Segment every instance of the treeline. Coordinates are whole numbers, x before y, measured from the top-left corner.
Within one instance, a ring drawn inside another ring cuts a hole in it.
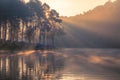
[[[63,34],[62,28],[60,24],[62,21],[59,16],[59,13],[55,11],[57,10],[50,9],[49,5],[45,3],[43,4],[38,0],[28,0],[30,1],[26,3],[25,0],[0,0],[0,40],[1,40],[0,42],[9,41],[10,43],[15,42],[20,42],[35,43],[39,43],[45,45],[54,45],[55,37],[56,35],[60,35]]]

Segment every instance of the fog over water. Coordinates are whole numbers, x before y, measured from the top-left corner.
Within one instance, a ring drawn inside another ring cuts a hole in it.
[[[3,80],[89,80],[120,80],[120,53],[119,55],[120,51],[119,49],[90,49],[70,48],[64,48],[66,49],[62,49],[51,51],[39,51],[41,50],[36,51],[32,50],[33,51],[26,51],[14,52],[14,54],[11,54],[11,52],[5,51],[1,51],[0,58],[0,79]]]

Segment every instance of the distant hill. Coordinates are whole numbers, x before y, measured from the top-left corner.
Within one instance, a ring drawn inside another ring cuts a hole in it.
[[[73,21],[73,20],[77,21],[77,22],[82,20],[83,21],[105,21],[110,22],[110,21],[114,22],[118,21],[116,22],[120,21],[118,19],[119,16],[120,18],[120,0],[116,0],[115,2],[111,2],[109,1],[104,4],[105,5],[98,6],[92,10],[90,10],[86,12],[83,13],[85,14],[82,14],[74,16],[68,18],[64,18],[62,19],[67,19],[68,21],[68,19]]]
[[[63,38],[60,41],[60,37],[57,41],[58,42],[57,46],[66,47],[76,47],[93,48],[120,48],[120,0],[115,0],[117,1],[111,2],[109,1],[103,5],[99,6],[98,6],[92,10],[89,11],[84,13],[85,14],[80,14],[75,16],[69,17],[62,17],[63,19],[63,23],[64,29],[66,33],[66,35],[61,37]]]

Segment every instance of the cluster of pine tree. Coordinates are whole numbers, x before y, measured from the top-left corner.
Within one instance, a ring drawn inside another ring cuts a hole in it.
[[[49,5],[45,3],[43,4],[38,0],[28,0],[30,1],[26,3],[25,0],[0,0],[0,44],[2,44],[4,42],[9,41],[10,44],[14,42],[18,42],[35,43],[39,43],[45,46],[46,45],[54,45],[55,37],[57,35],[61,35],[63,32],[61,25],[62,21],[59,16],[59,14],[56,10],[50,9]]]

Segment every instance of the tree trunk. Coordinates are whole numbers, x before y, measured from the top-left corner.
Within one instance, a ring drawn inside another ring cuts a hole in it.
[[[5,24],[3,24],[3,34],[2,32],[3,36],[3,40],[5,40]]]
[[[45,32],[44,30],[43,37],[43,45],[45,48]]]
[[[0,40],[1,38],[1,34],[2,36],[1,31],[1,22],[0,25]]]
[[[42,44],[42,39],[43,35],[42,34],[42,30],[40,30],[39,39],[39,43]]]
[[[7,24],[6,22],[4,28],[5,26],[5,40],[7,40]]]
[[[55,45],[55,32],[53,30],[52,41],[52,46],[54,49]]]
[[[10,29],[10,41],[12,41],[12,26]]]
[[[11,23],[10,26],[10,32],[9,30],[10,36],[10,40],[12,44],[13,41],[13,32],[14,28],[13,27],[13,22],[15,21],[11,20],[10,23]]]
[[[24,34],[24,22],[22,22],[22,39],[21,39],[23,42]]]
[[[18,35],[19,37],[19,26],[16,26],[15,35],[15,41],[18,42],[18,37],[19,39]]]
[[[26,26],[25,31],[26,32],[29,27],[27,22],[26,21],[25,26]],[[30,43],[29,41],[29,37],[27,40],[25,37],[25,41]]]
[[[11,40],[11,36],[10,38],[11,34],[10,36],[11,27],[9,22],[8,27],[8,40]]]

